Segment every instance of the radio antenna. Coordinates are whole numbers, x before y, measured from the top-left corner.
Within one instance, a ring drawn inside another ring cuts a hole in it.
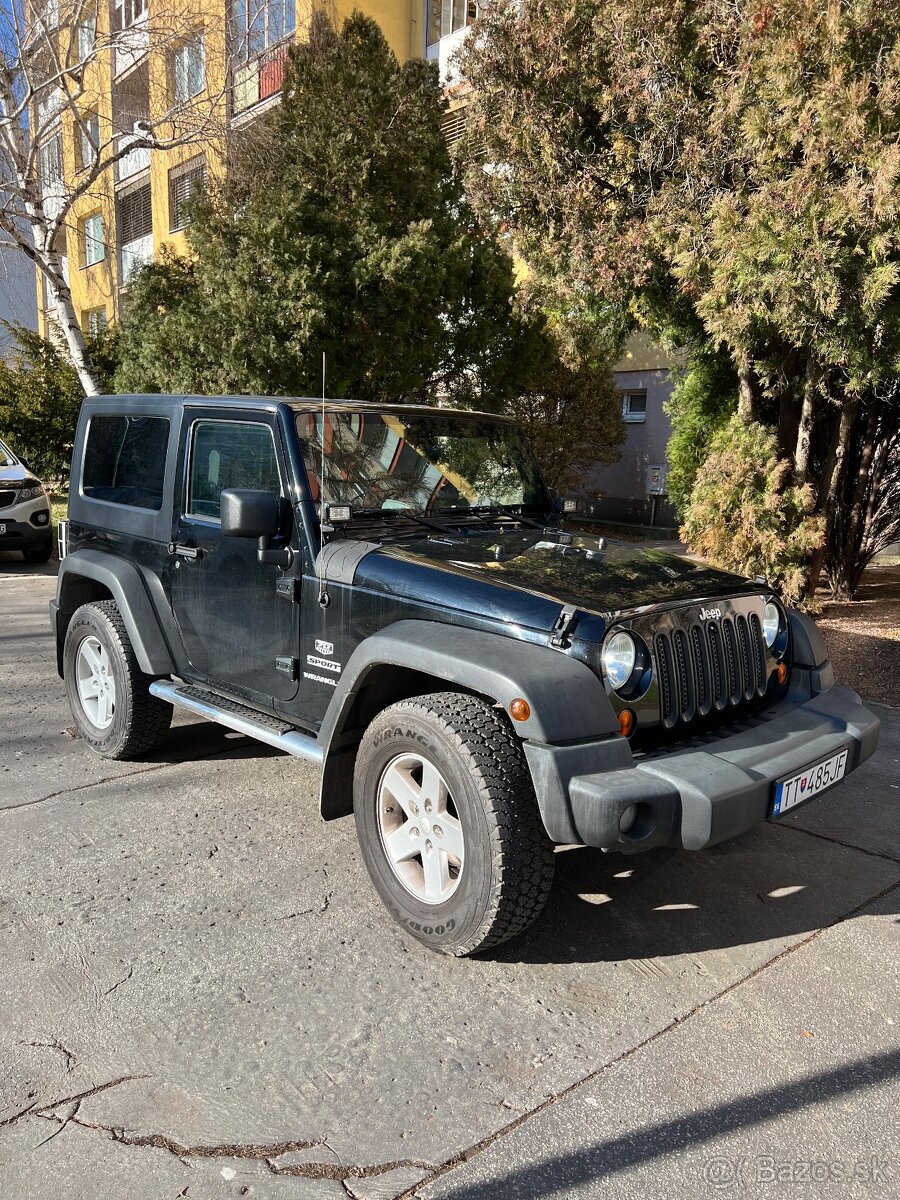
[[[319,508],[320,528],[319,577],[318,602],[319,606],[324,609],[330,605],[330,597],[326,589],[325,541],[327,514],[325,495],[326,450],[326,355],[323,350],[322,357],[321,457],[320,486],[320,504]]]
[[[320,497],[320,520],[325,517],[324,500],[325,466],[326,411],[326,356],[323,350],[322,359],[322,422],[321,445],[321,487],[322,493]]]

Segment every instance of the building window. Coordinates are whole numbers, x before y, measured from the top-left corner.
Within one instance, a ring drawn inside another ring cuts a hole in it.
[[[630,391],[622,394],[622,414],[626,423],[641,423],[645,421],[646,415],[647,396],[645,391]]]
[[[153,231],[152,218],[151,191],[150,183],[148,182],[120,194],[118,201],[118,221],[119,239],[123,245],[151,235]]]
[[[477,0],[428,0],[427,9],[427,44],[432,45],[440,41],[440,39],[472,24],[477,16]]]
[[[242,63],[259,55],[270,46],[291,35],[295,29],[295,0],[232,0],[232,33],[234,44],[234,55],[236,63]]]
[[[114,25],[116,30],[124,30],[145,19],[148,11],[147,0],[115,0]]]
[[[76,46],[78,63],[84,63],[90,59],[94,52],[96,41],[96,27],[97,23],[96,14],[88,12],[84,14],[77,28]]]
[[[97,159],[100,142],[100,134],[99,117],[96,112],[86,112],[81,115],[80,125],[76,130],[76,157],[77,167],[82,171],[95,165]]]
[[[161,510],[169,422],[166,418],[104,414],[98,414],[91,417],[86,443],[82,473],[82,492],[85,497],[128,506],[156,510]]]
[[[105,306],[99,308],[88,310],[83,313],[82,323],[82,327],[85,333],[90,337],[95,338],[107,329],[107,314]]]
[[[59,183],[63,179],[62,158],[62,133],[57,133],[39,147],[38,152],[38,171],[40,184],[44,193],[52,190],[54,185]]]
[[[447,143],[450,148],[454,147],[461,139],[465,130],[467,109],[468,105],[464,103],[444,113],[441,119],[441,130]]]
[[[184,104],[202,92],[204,88],[205,66],[204,43],[201,35],[180,46],[174,51],[172,65],[172,95],[175,104]]]
[[[206,189],[206,170],[205,157],[200,155],[177,167],[172,168],[169,173],[169,200],[170,232],[181,230],[190,224],[190,203]]]
[[[154,247],[150,180],[122,189],[117,198],[118,239],[120,274],[120,287],[127,287],[135,272],[153,261]]]
[[[105,247],[103,221],[101,213],[97,212],[83,219],[81,226],[82,260],[83,266],[88,267],[104,260],[105,256]]]

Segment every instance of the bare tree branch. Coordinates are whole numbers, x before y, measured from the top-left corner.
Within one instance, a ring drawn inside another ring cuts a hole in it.
[[[208,34],[185,10],[140,15],[130,26],[105,28],[106,11],[93,0],[13,0],[0,13],[0,229],[3,245],[16,249],[32,261],[43,278],[70,358],[87,393],[99,390],[67,279],[68,234],[77,233],[85,198],[96,194],[99,203],[109,194],[104,181],[134,151],[165,151],[186,145],[215,143],[225,136],[224,86],[212,91],[207,73],[201,93],[162,113],[150,111],[149,65],[151,58],[164,59],[189,41]],[[146,72],[144,87],[130,96],[122,83],[122,109],[116,111],[117,62],[124,57],[132,85]],[[74,175],[65,171],[62,137],[75,140],[78,162]],[[112,112],[107,91],[95,79],[113,80]]]

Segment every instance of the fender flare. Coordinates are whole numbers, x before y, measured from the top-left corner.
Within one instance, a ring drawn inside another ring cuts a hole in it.
[[[829,661],[828,653],[823,636],[813,620],[806,614],[794,608],[788,608],[787,611],[793,645],[793,664],[806,669],[816,669]]]
[[[531,710],[528,720],[511,722],[520,739],[544,743],[596,739],[620,732],[618,721],[601,681],[586,664],[561,651],[499,633],[411,618],[395,623],[363,640],[343,667],[339,684],[326,712],[318,737],[324,752],[325,769],[322,776],[321,811],[326,820],[353,811],[349,792],[358,734],[351,724],[354,702],[374,671],[390,667],[420,675],[482,696],[507,710],[513,698],[525,698]]]
[[[56,601],[50,605],[56,622],[54,631],[58,645],[74,609],[65,602],[67,585],[80,578],[88,579],[100,584],[110,592],[119,609],[140,667],[145,674],[159,676],[173,674],[176,668],[144,579],[137,567],[126,560],[113,558],[95,550],[77,550],[63,559],[59,570]]]

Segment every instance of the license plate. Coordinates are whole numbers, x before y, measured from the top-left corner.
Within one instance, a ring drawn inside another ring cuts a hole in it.
[[[837,754],[808,768],[802,772],[776,784],[772,817],[778,817],[788,810],[829,788],[843,778],[846,772],[849,750],[843,750]]]
[[[0,523],[0,535],[4,535],[6,532],[7,527],[5,523]]]

